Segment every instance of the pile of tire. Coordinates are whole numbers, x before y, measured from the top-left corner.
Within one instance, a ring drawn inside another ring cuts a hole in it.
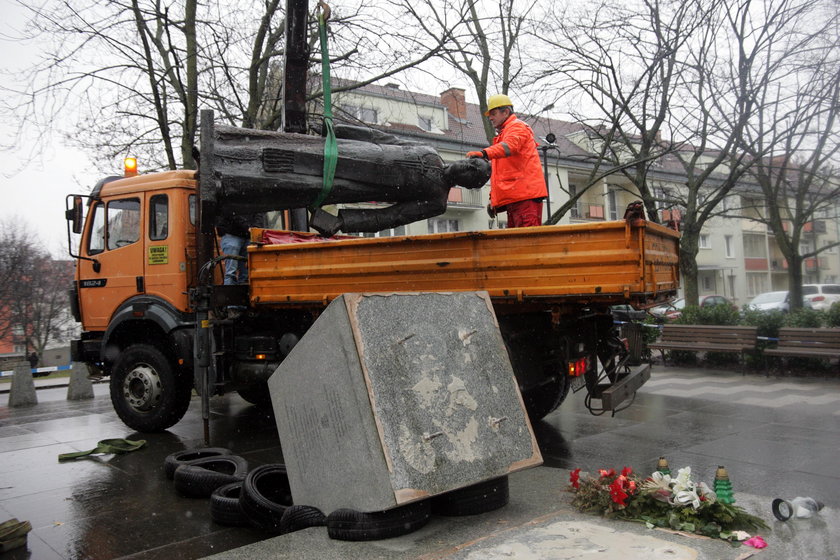
[[[211,518],[216,523],[228,526],[246,526],[255,527],[275,535],[291,532],[314,526],[326,525],[326,518],[321,511],[313,507],[293,504],[286,468],[283,464],[269,464],[250,469],[246,460],[225,448],[207,447],[184,450],[168,455],[164,462],[164,470],[167,478],[172,479],[177,493],[188,498],[209,498]]]
[[[368,541],[397,537],[417,530],[426,525],[432,516],[463,516],[480,514],[503,507],[509,500],[508,476],[492,479],[427,499],[382,511],[362,512],[351,509],[338,509],[325,516],[323,512],[312,506],[294,504],[285,464],[278,463],[262,465],[249,470],[246,460],[223,448],[197,448],[171,454],[166,458],[164,467],[167,477],[174,480],[176,489],[181,495],[191,498],[209,498],[211,518],[216,523],[228,526],[244,526],[255,527],[273,535],[280,535],[311,527],[326,526],[329,538],[348,541]]]

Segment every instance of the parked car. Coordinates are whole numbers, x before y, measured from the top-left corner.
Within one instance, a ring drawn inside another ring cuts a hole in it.
[[[655,317],[667,321],[675,320],[681,316],[682,312],[686,305],[686,298],[678,298],[670,303],[652,308],[649,312]],[[730,300],[724,296],[718,295],[704,295],[699,297],[699,303],[700,307],[713,307],[719,305],[725,305],[729,306],[733,309],[737,309],[737,306]]]
[[[643,310],[638,310],[627,304],[620,304],[616,305],[610,306],[610,310],[614,320],[626,322],[637,321],[643,321],[646,317],[647,313]]]
[[[833,303],[840,301],[840,284],[807,284],[803,286],[803,304],[816,310],[828,310]]]
[[[786,289],[785,291],[777,291],[761,293],[753,298],[749,303],[744,306],[744,310],[769,311],[775,310],[778,311],[787,312],[789,309],[789,294]]]

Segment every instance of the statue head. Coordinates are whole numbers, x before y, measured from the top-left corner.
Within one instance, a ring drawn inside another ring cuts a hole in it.
[[[482,187],[490,179],[491,173],[491,166],[489,161],[481,158],[468,158],[451,163],[444,168],[444,178],[449,186],[460,186],[469,189],[474,189]]]

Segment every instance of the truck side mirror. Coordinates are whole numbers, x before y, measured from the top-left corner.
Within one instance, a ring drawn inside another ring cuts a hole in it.
[[[72,222],[72,233],[78,234],[82,232],[83,220],[83,210],[82,197],[77,195],[73,197],[72,208],[66,211],[66,218]]]

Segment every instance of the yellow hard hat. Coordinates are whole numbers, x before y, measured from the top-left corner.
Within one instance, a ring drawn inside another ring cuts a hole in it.
[[[490,111],[496,108],[507,106],[512,106],[513,104],[509,96],[505,94],[497,94],[489,97],[487,103],[487,110],[483,115],[488,116]]]

